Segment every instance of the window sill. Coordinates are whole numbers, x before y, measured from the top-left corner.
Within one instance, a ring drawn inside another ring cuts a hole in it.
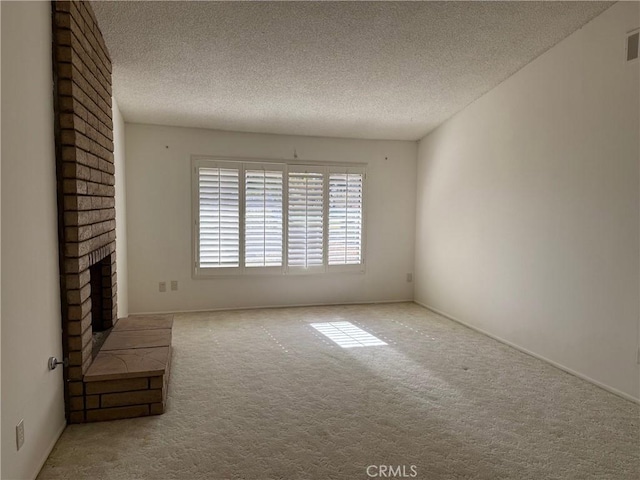
[[[262,278],[287,277],[296,278],[301,276],[310,277],[337,276],[350,275],[364,275],[366,272],[364,265],[358,265],[359,268],[340,268],[332,267],[327,270],[319,271],[307,271],[303,270],[275,272],[256,271],[252,272],[243,271],[238,271],[212,272],[208,270],[204,272],[192,272],[192,278],[195,280],[203,280],[231,278],[237,279],[240,278]]]

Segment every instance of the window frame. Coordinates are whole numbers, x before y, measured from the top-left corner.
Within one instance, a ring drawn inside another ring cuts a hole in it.
[[[284,236],[284,232],[287,216],[285,211],[287,204],[287,199],[285,190],[287,185],[286,177],[287,173],[285,165],[269,162],[241,162],[242,166],[242,183],[243,197],[242,214],[240,220],[242,235],[242,247],[241,264],[243,264],[243,273],[246,275],[278,275],[284,273],[286,257],[286,249],[287,245]],[[245,236],[246,232],[246,170],[278,171],[282,172],[282,224],[283,234],[281,250],[281,254],[282,266],[246,266],[246,240]]]
[[[366,272],[367,216],[367,164],[317,161],[284,160],[278,159],[225,157],[199,155],[192,155],[191,159],[192,237],[192,279],[200,279],[245,276],[280,276],[319,275],[337,273],[357,273],[362,274]],[[200,231],[199,218],[200,212],[199,167],[230,168],[238,170],[239,174],[239,267],[199,267],[200,248]],[[245,233],[246,169],[263,169],[270,166],[283,172],[283,180],[282,267],[247,267],[245,263]],[[289,172],[305,170],[322,172],[323,176],[323,265],[308,268],[288,265],[289,199]],[[329,176],[333,173],[359,173],[363,175],[362,188],[361,264],[328,265],[329,207]]]
[[[366,184],[367,177],[365,168],[361,166],[356,166],[334,165],[327,168],[325,192],[326,190],[325,207],[325,219],[326,233],[325,264],[328,272],[359,272],[364,273],[365,269],[366,233],[366,207],[365,209],[367,191]],[[329,246],[329,233],[328,229],[329,223],[329,184],[330,174],[362,174],[362,189],[363,193],[362,200],[361,241],[361,263],[357,264],[346,264],[330,265],[328,260]]]
[[[326,272],[327,262],[327,211],[327,176],[326,167],[315,164],[311,165],[290,164],[286,170],[287,180],[286,211],[286,228],[284,232],[287,239],[286,262],[286,273],[291,275],[310,274],[320,274]],[[318,173],[322,175],[323,182],[322,195],[322,220],[323,232],[322,255],[322,265],[307,267],[289,265],[289,173]]]
[[[193,273],[194,277],[202,277],[212,275],[211,271],[215,271],[215,276],[242,275],[244,272],[244,236],[243,231],[244,205],[244,190],[243,186],[244,172],[243,165],[238,163],[217,159],[206,161],[202,159],[194,159],[192,162],[192,190],[193,202],[192,211],[193,219],[192,223],[193,227],[193,264],[194,268]],[[215,168],[238,169],[238,175],[239,222],[239,258],[237,267],[200,267],[199,261],[200,255],[200,199],[199,174],[198,170],[202,167],[207,168]]]

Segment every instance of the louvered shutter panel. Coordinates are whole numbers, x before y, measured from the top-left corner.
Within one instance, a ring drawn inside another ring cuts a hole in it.
[[[364,172],[347,169],[343,171],[330,171],[329,176],[328,258],[328,265],[358,265],[362,263],[363,213],[363,190]]]
[[[245,166],[245,267],[281,267],[283,263],[283,168],[271,167]]]
[[[324,265],[324,227],[323,223],[324,201],[324,176],[322,168],[312,169],[301,167],[290,167],[288,174],[288,268],[293,269],[321,269]]]
[[[198,167],[199,205],[199,268],[240,267],[240,246],[239,227],[240,223],[239,168],[205,167]]]

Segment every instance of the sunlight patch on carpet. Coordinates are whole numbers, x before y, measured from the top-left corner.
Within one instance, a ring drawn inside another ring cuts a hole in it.
[[[315,323],[309,324],[315,329],[343,348],[365,347],[372,346],[379,346],[388,345],[385,342],[347,321],[341,322],[333,322]]]

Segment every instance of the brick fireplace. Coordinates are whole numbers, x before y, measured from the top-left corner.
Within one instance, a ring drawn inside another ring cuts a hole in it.
[[[165,404],[170,360],[172,319],[163,317],[124,319],[118,325],[117,308],[114,153],[112,112],[111,63],[109,54],[90,4],[82,1],[52,1],[54,95],[61,301],[63,354],[68,363],[64,368],[66,416],[69,424],[163,413]]]
[[[91,7],[87,2],[53,1],[52,5],[53,23],[53,58],[56,122],[56,141],[62,309],[63,325],[63,349],[69,365],[65,368],[68,419],[72,422],[85,420],[70,405],[80,403],[72,399],[81,390],[80,385],[97,351],[94,347],[94,333],[108,331],[117,321],[117,290],[115,252],[115,203],[111,74],[111,60]]]

